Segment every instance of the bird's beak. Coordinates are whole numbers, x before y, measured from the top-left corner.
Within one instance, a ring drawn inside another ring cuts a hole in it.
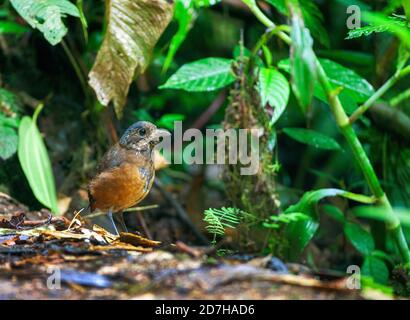
[[[171,136],[171,134],[168,130],[162,129],[156,129],[152,135],[151,141],[158,142],[159,142],[161,137],[164,138],[170,136]]]

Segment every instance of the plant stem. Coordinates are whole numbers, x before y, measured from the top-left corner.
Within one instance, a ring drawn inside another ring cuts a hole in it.
[[[360,167],[372,192],[380,205],[386,209],[386,214],[388,218],[386,222],[386,227],[390,232],[404,262],[406,263],[410,262],[410,252],[401,227],[400,222],[393,210],[389,201],[382,188],[372,165],[362,145],[352,127],[349,118],[345,112],[336,92],[332,88],[326,74],[316,56],[315,56],[318,69],[318,79],[323,88],[326,93],[332,113],[339,128],[346,139],[354,155],[356,161]],[[268,28],[275,28],[276,26],[257,6],[255,0],[243,0],[244,3],[248,5],[250,9],[261,22]],[[278,36],[286,43],[291,45],[291,38],[286,34],[282,32],[277,32]],[[400,73],[409,68],[401,70]],[[410,73],[408,69],[405,74]]]
[[[257,5],[255,0],[243,0],[244,3],[249,7],[252,12],[258,19],[258,20],[268,28],[274,30],[277,28],[277,25],[266,16],[260,9]],[[280,30],[277,34],[279,38],[281,38],[285,43],[289,44],[291,43],[291,39],[285,32],[281,31]]]
[[[397,70],[394,75],[383,84],[369,99],[352,114],[349,120],[350,124],[354,122],[374,104],[377,100],[381,98],[382,95],[386,92],[401,78],[410,73],[410,66],[406,67],[407,68]]]
[[[78,63],[64,39],[63,39],[61,43],[64,50],[69,60],[72,65],[79,80],[81,84],[85,96],[88,97],[88,90],[87,83],[85,79],[85,77]]]

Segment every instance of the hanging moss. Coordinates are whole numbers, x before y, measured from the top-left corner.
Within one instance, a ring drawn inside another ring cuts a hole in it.
[[[235,66],[235,72],[237,76],[237,80],[234,87],[230,92],[229,101],[226,111],[224,122],[224,129],[237,129],[244,128],[249,129],[253,128],[263,129],[263,133],[259,140],[259,168],[257,173],[253,175],[241,175],[241,165],[226,165],[224,171],[224,175],[223,179],[226,185],[227,194],[233,205],[256,216],[257,220],[264,219],[276,213],[279,207],[279,203],[276,191],[275,176],[272,168],[273,160],[273,152],[268,148],[269,138],[272,134],[273,129],[269,127],[269,120],[267,115],[260,106],[259,99],[259,95],[255,88],[255,79],[248,76],[254,72],[242,72],[245,66],[250,67],[248,62],[239,64]],[[240,227],[238,231],[240,246],[249,249],[259,250],[267,246],[271,233],[260,225],[250,224],[245,221]],[[250,154],[250,138],[248,135],[248,154]],[[229,154],[229,144],[227,144],[227,150],[226,154]]]

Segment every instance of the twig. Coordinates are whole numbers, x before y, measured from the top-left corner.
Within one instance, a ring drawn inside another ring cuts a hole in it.
[[[406,67],[407,68],[397,70],[394,75],[383,84],[365,103],[361,106],[350,116],[349,121],[351,124],[354,122],[363,114],[379,99],[383,96],[385,92],[386,92],[401,78],[405,76],[410,73],[410,66]]]
[[[223,104],[226,98],[226,93],[225,91],[221,91],[205,112],[203,112],[199,118],[195,121],[191,128],[202,129],[210,119],[220,108]]]
[[[67,44],[64,39],[63,39],[61,43],[64,50],[69,60],[72,65],[77,76],[79,80],[85,96],[88,97],[88,92],[89,94],[87,83],[85,79],[85,77],[80,66],[78,62],[74,56],[71,50]]]
[[[209,242],[207,238],[201,233],[193,223],[186,212],[180,204],[164,187],[161,182],[157,179],[154,180],[154,185],[161,193],[164,197],[175,209],[179,217],[191,230],[198,239],[199,240],[204,244],[208,244]]]
[[[75,222],[77,219],[77,218],[80,214],[85,208],[81,208],[78,212],[76,212],[67,229],[68,230],[70,230],[72,226]]]
[[[177,241],[176,244],[176,248],[183,252],[188,254],[193,257],[196,258],[200,257],[202,254],[200,251],[194,248],[189,246],[183,242],[181,241]]]
[[[137,218],[140,224],[144,231],[147,238],[151,240],[153,239],[151,234],[148,228],[145,220],[140,212],[137,212]]]
[[[383,103],[375,103],[369,110],[374,120],[376,125],[387,131],[396,135],[403,139],[408,143],[410,143],[410,117],[402,111],[398,109],[394,108],[387,104]]]

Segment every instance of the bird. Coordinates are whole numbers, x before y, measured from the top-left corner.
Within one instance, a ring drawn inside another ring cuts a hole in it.
[[[150,122],[144,121],[138,121],[130,126],[123,134],[118,142],[111,147],[104,155],[97,166],[97,171],[95,175],[88,184],[89,207],[91,212],[98,210],[107,213],[110,220],[117,235],[119,235],[118,229],[114,220],[113,213],[118,213],[115,215],[123,230],[127,231],[122,215],[122,211],[137,204],[145,198],[151,189],[155,176],[155,172],[153,160],[153,152],[154,148],[160,141],[161,137],[169,136],[170,132],[164,129],[160,129]]]

